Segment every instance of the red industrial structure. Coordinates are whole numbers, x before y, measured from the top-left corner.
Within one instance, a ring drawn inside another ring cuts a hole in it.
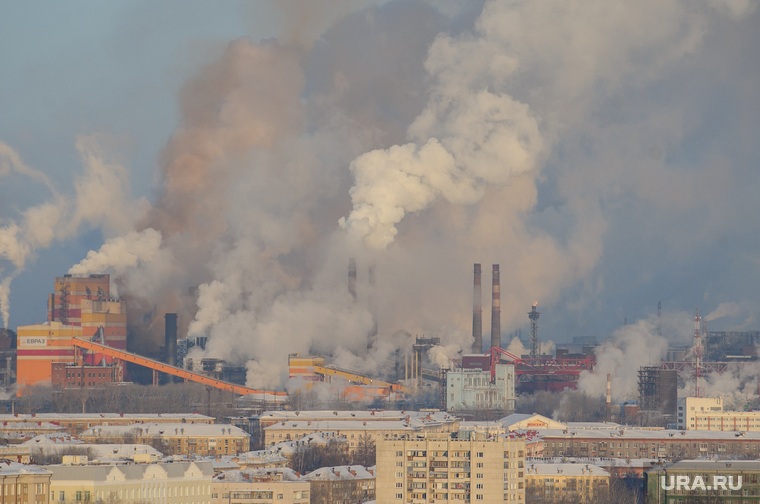
[[[567,388],[576,389],[578,377],[582,371],[592,371],[595,361],[593,356],[581,358],[525,358],[519,357],[499,347],[492,347],[484,355],[467,355],[462,358],[461,366],[466,369],[481,369],[491,371],[492,381],[495,377],[496,363],[514,364],[517,378],[517,390],[525,392],[540,390],[560,391]]]

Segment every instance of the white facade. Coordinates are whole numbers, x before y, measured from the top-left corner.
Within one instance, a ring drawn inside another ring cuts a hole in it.
[[[723,399],[718,397],[713,398],[683,397],[678,399],[677,404],[677,428],[680,430],[696,430],[696,416],[703,416],[708,413],[723,412]]]
[[[457,411],[483,409],[491,409],[514,410],[516,397],[515,388],[515,366],[511,364],[497,364],[495,371],[495,381],[491,383],[491,371],[460,369],[449,371],[446,376],[446,402],[448,411]]]

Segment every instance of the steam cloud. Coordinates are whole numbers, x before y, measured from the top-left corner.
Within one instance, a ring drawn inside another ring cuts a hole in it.
[[[694,177],[669,173],[662,157],[648,156],[653,141],[680,144],[685,136],[677,112],[669,110],[620,117],[607,111],[631,95],[644,94],[672,76],[673,69],[699,56],[703,41],[714,25],[749,15],[752,6],[738,2],[715,2],[705,9],[686,2],[635,2],[486,2],[473,24],[463,15],[449,19],[425,3],[393,2],[342,17],[312,42],[237,39],[186,83],[180,93],[181,124],[161,154],[162,191],[152,206],[141,205],[138,212],[117,212],[131,204],[123,169],[91,145],[80,146],[86,168],[73,197],[54,196],[53,202],[33,208],[0,230],[0,255],[21,270],[34,250],[63,238],[56,215],[67,215],[71,234],[84,222],[105,230],[106,243],[71,269],[71,273],[113,272],[123,295],[130,296],[130,325],[137,328],[145,313],[179,312],[182,331],[209,337],[206,354],[247,365],[249,386],[281,387],[287,379],[287,354],[315,352],[330,357],[341,367],[380,372],[396,350],[410,347],[413,334],[437,334],[443,342],[432,354],[438,363],[469,347],[469,264],[491,257],[502,265],[502,324],[506,332],[523,326],[530,300],[539,298],[550,308],[568,287],[579,287],[582,299],[598,299],[606,281],[595,270],[601,262],[612,213],[626,213],[615,205],[621,191],[676,219],[690,210],[694,200],[680,201],[674,188]],[[621,376],[620,395],[629,393],[634,354],[661,356],[665,342],[653,333],[653,321],[641,321],[615,334],[627,357],[610,345],[599,357],[601,375],[613,367]],[[348,294],[345,281],[348,257],[355,257],[361,273],[375,264],[379,280],[374,288],[360,275],[358,302]],[[0,170],[15,170],[45,182],[2,149]],[[718,174],[705,169],[704,187],[720,187]],[[367,351],[367,339],[376,321],[380,330],[376,346]],[[5,307],[10,283],[7,274],[0,285],[0,304]],[[115,202],[113,212],[100,212],[103,197]],[[598,389],[597,377],[585,376],[581,386]],[[152,345],[161,337],[148,323]],[[698,184],[690,193],[705,193]],[[451,274],[460,265],[463,277]],[[123,217],[138,214],[137,223]]]
[[[26,209],[18,219],[7,219],[0,229],[0,259],[6,259],[14,268],[8,273],[0,266],[0,313],[4,325],[8,326],[10,289],[12,280],[25,269],[28,262],[35,257],[35,252],[49,247],[56,241],[62,241],[77,235],[84,224],[102,229],[108,235],[116,235],[129,230],[134,225],[131,216],[136,208],[138,212],[145,202],[131,199],[126,169],[108,156],[102,145],[109,142],[109,138],[98,135],[78,137],[76,147],[84,164],[84,173],[74,180],[75,195],[68,196],[57,193],[45,175],[25,165],[15,151],[0,141],[0,177],[13,171],[42,183],[52,192],[52,200]]]

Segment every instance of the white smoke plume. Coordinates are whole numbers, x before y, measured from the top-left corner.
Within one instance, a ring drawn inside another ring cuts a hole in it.
[[[10,287],[13,279],[25,269],[30,260],[34,260],[36,251],[50,247],[56,241],[64,241],[78,235],[84,225],[100,228],[106,235],[123,233],[133,227],[135,211],[138,215],[144,202],[131,200],[128,182],[128,171],[120,164],[110,158],[101,146],[109,139],[98,135],[78,137],[76,146],[84,166],[84,172],[74,180],[75,195],[60,194],[54,190],[47,177],[42,173],[24,165],[17,153],[0,141],[0,175],[6,174],[12,170],[43,183],[52,193],[52,200],[23,210],[19,219],[7,219],[0,228],[0,258],[9,261],[14,268],[9,273],[0,268],[0,314],[6,327],[10,316],[9,309]]]
[[[657,320],[654,316],[622,327],[614,332],[611,339],[601,344],[596,350],[596,362],[593,372],[582,371],[578,383],[578,389],[592,396],[604,395],[606,391],[606,375],[611,373],[611,392],[614,399],[620,401],[638,398],[638,372],[641,366],[656,366],[664,359],[671,343],[675,344],[679,342],[688,341],[690,324],[688,313],[664,313],[662,321]],[[663,332],[668,338],[658,334],[658,327],[661,322],[663,326]]]
[[[731,302],[725,302],[718,305],[718,307],[703,318],[704,322],[709,322],[720,319],[726,317],[731,317],[739,315],[742,311],[741,307],[739,303]]]
[[[82,181],[67,214],[106,230],[112,240],[74,269],[114,271],[122,294],[130,296],[130,326],[135,334],[156,329],[136,325],[149,314],[178,311],[181,332],[209,337],[205,354],[248,365],[248,385],[269,388],[285,384],[288,353],[320,353],[356,371],[382,371],[396,350],[411,345],[403,334],[441,334],[444,349],[469,348],[469,265],[490,257],[502,267],[502,327],[505,332],[524,326],[530,299],[542,298],[547,314],[571,286],[578,290],[568,308],[580,314],[589,304],[600,303],[607,284],[616,283],[597,270],[605,258],[606,235],[619,232],[615,217],[629,214],[622,193],[673,224],[673,232],[701,200],[692,196],[727,187],[722,170],[705,167],[699,176],[667,166],[664,157],[647,155],[655,147],[684,144],[690,129],[681,109],[661,106],[655,89],[698,56],[712,27],[747,15],[751,7],[727,2],[699,8],[688,2],[486,2],[474,21],[466,15],[449,19],[427,3],[393,2],[342,15],[313,41],[237,39],[185,84],[179,95],[180,123],[161,155],[161,194],[132,226],[104,208],[103,193],[118,207],[129,202],[122,172],[109,163],[90,162],[93,187]],[[642,353],[658,356],[664,343],[653,334],[652,321],[642,321],[615,335],[631,357],[607,347],[601,370],[614,369],[627,384],[634,361],[646,363]],[[358,301],[346,290],[346,264],[354,256],[360,269]],[[375,304],[369,301],[366,267],[376,264]],[[31,251],[30,242],[20,220],[8,233]],[[673,242],[687,249],[698,236],[684,231]],[[310,17],[299,14],[291,24],[304,34]],[[377,322],[379,343],[368,353],[368,335]],[[35,219],[47,223],[57,212],[39,210]],[[5,250],[18,263],[31,252]],[[55,240],[56,232],[35,237],[36,242]],[[146,338],[131,346],[141,352],[148,348]],[[623,106],[639,97],[648,107]],[[583,377],[590,388],[596,388],[595,377]]]
[[[133,232],[107,240],[98,251],[90,251],[82,261],[69,269],[68,273],[77,276],[86,276],[93,273],[109,273],[117,276],[124,275],[129,269],[133,269],[147,263],[151,263],[157,260],[158,256],[166,252],[161,250],[161,233],[151,228],[148,228],[140,232]],[[118,293],[115,289],[113,293],[116,297]]]

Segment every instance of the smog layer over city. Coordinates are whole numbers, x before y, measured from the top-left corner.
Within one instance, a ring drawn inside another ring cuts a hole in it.
[[[134,452],[131,462],[169,463],[160,457],[179,457],[209,480],[200,502],[255,502],[271,490],[231,485],[264,477],[221,475],[198,457],[234,456],[237,470],[277,471],[289,502],[439,502],[458,500],[553,502],[635,502],[710,491],[693,485],[661,489],[658,479],[706,471],[706,459],[730,482],[730,462],[758,459],[760,452],[760,297],[760,51],[760,9],[752,0],[524,1],[137,2],[133,1],[9,3],[0,7],[0,407],[0,420],[31,422],[34,414],[89,443],[150,444],[158,454]],[[98,413],[150,423],[169,413],[179,423],[211,423],[219,440],[241,430],[230,451],[182,452],[170,441],[141,441],[143,434],[90,434],[63,419],[72,414]],[[153,502],[151,491],[69,486],[55,456],[32,449],[30,457],[10,452],[9,460],[34,464],[44,502],[70,501]],[[435,456],[479,442],[502,458],[479,484],[473,457],[472,485],[441,478]],[[372,491],[341,500],[321,486],[330,471],[371,483]],[[546,472],[581,478],[545,495],[542,479]],[[319,456],[279,445],[283,440],[325,446]],[[589,457],[627,460],[625,475]],[[626,437],[625,450],[596,441],[593,436]],[[677,434],[685,446],[656,450],[654,444]],[[760,495],[756,475],[753,485],[744,495]],[[572,494],[575,484],[598,491]],[[365,424],[349,432],[352,418]]]

